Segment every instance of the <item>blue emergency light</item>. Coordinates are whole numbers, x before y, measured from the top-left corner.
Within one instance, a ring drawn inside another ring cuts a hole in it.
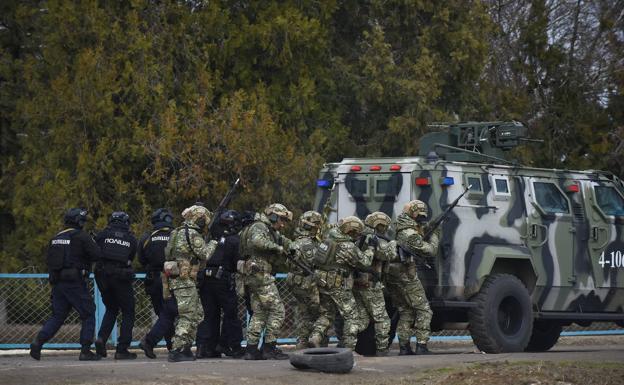
[[[452,177],[444,177],[442,178],[441,179],[441,185],[446,186],[454,185],[454,178]]]
[[[317,180],[317,186],[323,188],[330,188],[332,184],[332,181],[328,180],[321,179]]]

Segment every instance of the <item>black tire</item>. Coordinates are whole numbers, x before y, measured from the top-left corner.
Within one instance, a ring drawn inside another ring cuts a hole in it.
[[[529,341],[533,328],[533,320],[531,300],[526,288],[520,280],[513,275],[503,274],[496,274],[488,277],[484,282],[479,293],[473,297],[476,307],[472,308],[469,313],[470,330],[473,341],[480,350],[487,353],[520,352],[524,351]]]
[[[350,349],[342,348],[312,348],[305,349],[289,354],[290,364],[299,369],[314,369],[322,372],[331,373],[347,373],[352,370],[354,363],[353,353]]]
[[[531,337],[525,351],[530,352],[540,352],[547,351],[555,345],[559,338],[562,330],[562,326],[560,322],[549,320],[535,320],[533,326]]]

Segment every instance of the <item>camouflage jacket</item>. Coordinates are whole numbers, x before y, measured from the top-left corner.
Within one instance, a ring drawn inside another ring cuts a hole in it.
[[[177,261],[180,274],[178,277],[170,279],[169,284],[171,290],[195,286],[195,282],[197,278],[197,271],[202,268],[215,251],[217,244],[214,240],[206,243],[200,232],[199,228],[185,221],[182,226],[175,229],[171,232],[169,240],[165,249],[165,257],[167,261]]]
[[[251,275],[263,276],[263,280],[268,282],[273,280],[271,273],[273,264],[281,257],[284,251],[289,249],[292,241],[287,238],[272,228],[271,223],[266,215],[262,214],[256,214],[255,222],[250,225],[241,231],[240,248],[240,254],[249,266],[254,266],[255,272]]]
[[[425,241],[422,236],[424,229],[424,227],[404,213],[402,213],[397,217],[396,234],[396,240],[399,245],[409,252],[415,255],[426,256],[434,256],[438,253],[439,240],[440,236],[439,229],[432,234],[429,241]]]
[[[397,252],[396,248],[397,244],[395,240],[391,240],[389,241],[378,236],[378,245],[372,249],[374,249],[374,254],[373,265],[377,261],[385,262],[386,261],[394,261],[397,257]],[[363,238],[362,242],[364,245],[368,245],[369,239],[375,235],[375,230],[367,226],[366,226],[363,233],[362,238]]]
[[[297,229],[295,232],[296,239],[291,243],[291,248],[295,250],[294,258],[299,262],[311,268],[314,266],[314,249],[318,246],[319,242],[317,238],[313,237],[308,233]],[[301,275],[307,275],[304,271],[293,263],[288,260],[287,265],[290,272]]]
[[[352,273],[357,267],[366,268],[370,266],[372,262],[374,251],[372,248],[367,247],[365,251],[361,251],[348,235],[341,232],[338,227],[336,227],[329,230],[326,239],[336,243],[335,254],[327,264],[323,266],[318,266],[319,270],[330,271],[339,271],[343,273]]]

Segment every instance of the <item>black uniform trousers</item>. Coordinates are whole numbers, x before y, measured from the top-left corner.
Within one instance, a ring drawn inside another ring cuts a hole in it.
[[[163,288],[160,271],[147,271],[145,281],[145,292],[149,297],[155,314],[158,316],[163,306],[164,299],[163,296]]]
[[[122,319],[118,341],[117,348],[125,348],[129,347],[132,340],[132,331],[134,326],[135,316],[135,303],[133,281],[131,278],[108,272],[102,269],[97,269],[95,273],[96,282],[101,293],[103,302],[106,309],[97,337],[107,341],[111,333],[120,310],[122,314]]]
[[[198,326],[197,336],[196,340],[198,345],[203,344],[207,346],[208,350],[214,350],[218,344],[225,348],[238,349],[243,338],[241,322],[238,313],[238,297],[233,286],[228,278],[223,278],[219,279],[212,277],[206,277],[199,288],[199,293],[204,313],[204,319]],[[220,312],[223,311],[223,320]]]
[[[72,308],[76,310],[81,320],[80,344],[83,346],[92,344],[95,331],[95,306],[93,298],[84,280],[71,282],[63,281],[53,284],[51,295],[52,317],[44,324],[37,337],[40,342],[48,342],[57,332],[63,324]]]
[[[177,302],[173,295],[167,299],[164,299],[163,304],[159,313],[157,320],[145,337],[147,343],[152,346],[156,346],[164,337],[167,342],[169,349],[171,339],[175,332],[175,322],[178,315]]]

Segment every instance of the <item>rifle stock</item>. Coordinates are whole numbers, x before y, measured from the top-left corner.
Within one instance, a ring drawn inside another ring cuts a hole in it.
[[[211,221],[208,226],[209,233],[212,233],[214,227],[217,222],[219,217],[224,209],[229,205],[232,199],[236,189],[240,182],[240,178],[237,178],[233,185],[227,193],[223,198],[215,210]]]
[[[468,185],[465,189],[443,212],[429,223],[426,228],[423,237],[424,240],[428,240],[435,230],[440,226],[443,221],[447,219],[450,213],[459,202],[459,201],[470,189],[473,185]]]

